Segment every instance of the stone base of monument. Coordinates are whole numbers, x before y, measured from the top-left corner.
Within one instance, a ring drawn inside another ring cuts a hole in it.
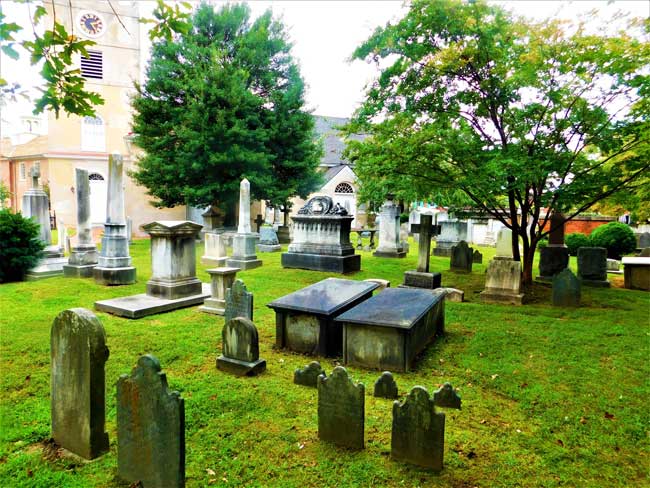
[[[296,253],[287,252],[281,255],[281,263],[283,268],[295,268],[320,271],[343,273],[347,273],[359,271],[361,267],[361,256],[355,254],[344,256],[338,256],[318,254]]]
[[[85,278],[93,276],[93,269],[97,266],[98,260],[98,254],[95,245],[87,245],[85,246],[73,246],[71,252],[67,265],[63,265],[63,272],[65,277],[83,277]]]
[[[404,281],[403,285],[398,285],[398,287],[405,288],[411,288],[434,289],[441,287],[441,273],[420,272],[412,270],[414,271],[406,271],[404,274]]]
[[[278,240],[280,244],[289,244],[291,241],[290,235],[290,231],[288,226],[279,226],[277,229],[277,234]]]
[[[262,261],[258,259],[255,253],[256,244],[259,239],[259,236],[255,234],[237,234],[233,236],[233,255],[227,259],[227,267],[234,267],[243,270],[253,269],[262,266]]]
[[[509,290],[497,290],[494,289],[490,290],[486,290],[480,293],[480,297],[482,302],[489,303],[506,304],[519,305],[523,305],[524,294],[516,294],[508,293]]]
[[[610,287],[611,285],[609,281],[605,280],[595,280],[580,278],[580,281],[583,286],[598,287]]]
[[[192,295],[174,299],[166,299],[145,294],[141,294],[118,298],[98,301],[94,303],[95,310],[110,313],[114,315],[135,319],[150,315],[167,312],[181,308],[202,304],[206,298],[211,297],[211,289],[210,284],[202,283],[202,291],[198,294]]]
[[[246,258],[237,257],[233,256],[233,257],[227,259],[226,264],[229,267],[235,267],[244,270],[253,269],[262,266],[262,260],[257,259],[255,255],[252,259]]]
[[[169,281],[165,281],[158,279],[150,279],[146,285],[146,295],[158,297],[167,300],[173,300],[189,296],[200,295],[202,291],[202,282],[197,278],[192,278],[188,279]]]
[[[63,274],[63,268],[69,261],[65,258],[61,249],[55,246],[47,246],[44,252],[44,257],[38,262],[37,266],[28,271],[25,276],[28,281],[32,281],[51,277],[58,276]]]
[[[206,298],[203,304],[197,308],[200,311],[206,313],[223,316],[225,313],[225,300],[214,298]]]
[[[407,254],[407,250],[401,249],[403,250],[396,250],[394,251],[377,249],[372,255],[376,257],[393,258],[404,258]]]
[[[126,267],[108,268],[96,266],[93,271],[93,276],[97,284],[110,286],[127,285],[132,284],[136,282],[136,268],[131,266]]]
[[[74,265],[68,264],[63,266],[63,273],[65,277],[76,278],[89,278],[93,277],[93,271],[96,266],[95,264],[85,265]]]
[[[217,358],[217,369],[239,376],[255,376],[262,373],[266,370],[266,361],[262,359],[252,362],[248,362],[226,357],[222,355]]]
[[[226,267],[228,258],[227,256],[216,258],[218,257],[209,256],[205,255],[201,257],[201,262],[204,266],[215,267]]]
[[[260,252],[276,252],[281,251],[281,245],[279,244],[274,245],[266,244],[258,244],[256,249]]]

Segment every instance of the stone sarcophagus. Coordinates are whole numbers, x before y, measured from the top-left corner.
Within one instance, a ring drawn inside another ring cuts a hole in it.
[[[331,198],[326,196],[318,196],[309,200],[305,206],[293,218],[293,240],[288,248],[288,252],[282,254],[282,266],[286,268],[299,268],[312,270],[345,273],[360,270],[360,256],[356,254],[349,237],[353,217],[348,215],[346,210],[338,204],[334,204]]]

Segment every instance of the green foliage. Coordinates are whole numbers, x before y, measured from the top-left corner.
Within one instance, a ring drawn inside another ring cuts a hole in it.
[[[20,213],[14,214],[10,209],[0,209],[0,283],[14,281],[19,281],[23,279],[26,272],[35,266],[41,257],[45,246],[39,238],[39,224],[28,218],[24,218]]]
[[[320,183],[316,170],[321,154],[320,148],[313,140],[313,117],[302,110],[304,102],[304,83],[290,54],[290,48],[282,24],[272,19],[270,10],[250,23],[250,9],[245,5],[226,5],[218,11],[208,5],[202,5],[192,14],[192,31],[181,33],[175,42],[164,38],[154,44],[146,84],[137,87],[137,94],[133,100],[135,143],[146,152],[132,176],[157,199],[156,205],[168,207],[187,203],[198,206],[232,202],[238,198],[240,180],[245,177],[251,182],[251,195],[275,205],[283,204],[294,195],[306,196]]]
[[[409,217],[410,217],[408,213],[403,213],[399,215],[400,223],[400,224],[405,223],[409,221]]]
[[[541,250],[542,249],[548,246],[548,239],[540,239],[537,244],[537,249]]]
[[[586,22],[573,25],[553,19],[538,24],[514,17],[499,6],[482,1],[440,0],[414,0],[405,18],[379,29],[352,54],[355,59],[378,62],[385,66],[377,80],[368,89],[365,101],[347,130],[370,134],[364,141],[351,142],[347,150],[362,184],[361,193],[375,196],[390,189],[410,200],[423,199],[454,208],[471,206],[503,222],[522,240],[523,254],[513,245],[514,258],[523,260],[524,283],[532,283],[532,262],[538,242],[548,233],[548,220],[554,212],[563,213],[568,220],[592,207],[595,203],[639,183],[650,172],[650,77],[646,71],[650,61],[649,24],[632,19],[625,32],[608,32],[606,26],[594,34],[587,33]],[[532,224],[532,234],[523,224]]]
[[[175,34],[187,34],[191,28],[190,18],[191,14],[181,11],[181,6],[187,9],[191,9],[191,4],[187,2],[182,2],[173,6],[169,6],[162,0],[156,0],[157,4],[153,12],[153,19],[140,18],[140,22],[144,24],[154,24],[148,34],[151,40],[158,39],[164,39],[168,41],[172,41]]]
[[[624,255],[634,252],[636,248],[636,239],[632,230],[627,224],[616,222],[609,222],[594,229],[590,235],[590,241],[592,246],[597,247],[603,247],[607,249],[608,258],[619,259]]]
[[[7,186],[4,181],[0,180],[0,209],[6,208],[5,207],[6,201],[10,198],[12,194]]]
[[[592,245],[589,237],[584,234],[580,233],[570,233],[565,236],[565,244],[567,247],[570,255],[577,256],[578,248],[583,247],[588,247]]]

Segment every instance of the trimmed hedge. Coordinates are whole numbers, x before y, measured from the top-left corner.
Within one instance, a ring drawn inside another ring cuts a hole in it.
[[[565,243],[569,251],[569,254],[573,256],[577,256],[578,248],[583,247],[591,247],[591,239],[587,236],[581,233],[570,233],[565,236]]]
[[[609,223],[598,227],[592,231],[590,236],[591,246],[598,247],[603,247],[607,249],[608,258],[619,259],[624,255],[634,252],[636,248],[636,239],[632,230],[627,224],[616,222],[609,222]]]
[[[29,269],[35,267],[41,257],[45,245],[39,238],[40,231],[39,224],[32,220],[24,217],[19,213],[15,214],[6,208],[0,211],[0,282],[21,281]]]

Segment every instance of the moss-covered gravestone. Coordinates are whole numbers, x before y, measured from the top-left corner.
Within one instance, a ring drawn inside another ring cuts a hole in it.
[[[481,252],[475,249],[472,255],[472,262],[475,264],[482,264],[483,260],[483,256]]]
[[[434,404],[439,407],[443,407],[459,409],[461,408],[461,399],[457,392],[449,382],[446,382],[444,385],[434,392],[433,397]]]
[[[299,368],[294,371],[294,384],[297,384],[316,388],[318,383],[318,378],[321,374],[326,376],[326,373],[323,369],[318,361],[314,361],[309,364],[303,368]]]
[[[365,410],[364,385],[360,383],[355,385],[349,377],[345,368],[337,366],[329,377],[322,375],[318,377],[318,433],[321,440],[328,441],[340,446],[355,449],[364,449],[364,428]]]
[[[395,381],[391,373],[385,370],[377,380],[374,385],[374,389],[373,396],[378,397],[385,398],[394,399],[398,397],[398,389]]]
[[[105,431],[105,363],[110,352],[106,346],[106,336],[102,325],[96,316],[88,310],[81,308],[74,308],[62,312],[55,318],[51,330],[51,410],[52,436],[56,443],[68,450],[86,459],[92,459],[107,451],[109,447],[108,435]]]
[[[144,354],[138,361],[130,376],[122,375],[117,383],[118,470],[119,477],[130,483],[141,482],[145,488],[171,488],[184,487],[185,479],[184,401],[176,391],[169,391],[165,374],[161,370],[160,362],[153,356]]]
[[[581,289],[581,283],[569,268],[565,268],[564,270],[554,276],[552,282],[552,302],[554,306],[573,307],[580,307]]]
[[[227,322],[222,331],[223,354],[217,358],[217,368],[221,370],[241,376],[253,376],[264,372],[266,368],[266,361],[259,358],[259,342],[257,330],[253,322],[246,318],[242,317],[235,317]]]

